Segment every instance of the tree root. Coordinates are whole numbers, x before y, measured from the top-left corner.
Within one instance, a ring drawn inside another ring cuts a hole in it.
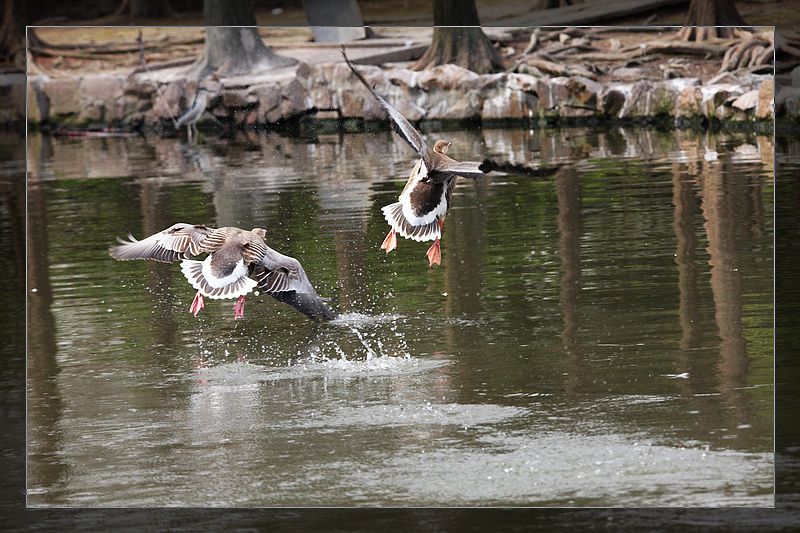
[[[721,56],[726,52],[727,46],[720,44],[691,42],[669,41],[651,41],[649,42],[624,48],[616,52],[591,52],[581,55],[581,59],[591,60],[614,61],[624,61],[655,53],[683,55],[698,55],[714,57]]]
[[[747,28],[731,27],[719,27],[713,26],[709,27],[697,26],[686,26],[677,32],[677,39],[689,42],[699,42],[722,39],[735,38],[747,38],[745,37],[752,34]]]
[[[771,64],[775,49],[775,46],[773,34],[769,32],[752,33],[748,32],[742,32],[740,41],[732,46],[726,51],[720,68],[719,73],[726,72],[739,71],[747,68]]]

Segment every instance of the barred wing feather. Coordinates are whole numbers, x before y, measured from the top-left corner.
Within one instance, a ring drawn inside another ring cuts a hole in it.
[[[177,223],[168,228],[141,240],[137,240],[130,233],[127,240],[117,238],[121,245],[109,248],[109,253],[113,258],[121,261],[143,259],[169,263],[181,259],[186,259],[202,252],[201,243],[214,230],[205,226],[182,223]]]

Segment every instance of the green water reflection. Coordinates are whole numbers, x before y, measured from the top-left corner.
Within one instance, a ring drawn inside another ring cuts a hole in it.
[[[772,505],[773,476],[773,139],[749,134],[573,129],[542,131],[499,130],[429,132],[452,140],[455,158],[484,154],[507,160],[570,164],[545,181],[507,175],[458,185],[444,231],[441,268],[428,269],[424,244],[404,240],[388,258],[378,247],[388,229],[379,208],[395,199],[413,162],[410,152],[387,132],[292,138],[264,133],[224,140],[207,138],[191,147],[173,139],[139,138],[66,140],[30,135],[28,159],[28,504],[33,505],[646,505]],[[346,315],[342,324],[316,324],[267,297],[249,299],[245,320],[233,322],[231,302],[211,302],[197,320],[187,312],[193,293],[175,265],[113,262],[105,251],[117,235],[149,235],[178,221],[267,228],[270,246],[300,259],[318,291]]]

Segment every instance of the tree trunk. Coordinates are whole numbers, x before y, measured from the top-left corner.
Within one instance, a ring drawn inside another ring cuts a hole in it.
[[[28,5],[26,0],[4,0],[2,20],[0,24],[0,63],[7,67],[13,64],[14,70],[25,71],[25,35],[26,25],[30,24]]]
[[[288,66],[297,63],[294,59],[276,54],[264,44],[257,32],[253,3],[248,0],[204,0],[204,18],[207,25],[205,50],[203,56],[195,67],[199,78],[213,73],[222,76],[232,76]]]
[[[480,22],[474,0],[434,0],[434,28],[432,44],[421,58],[413,65],[412,69],[419,70],[443,64],[454,64],[479,73],[487,73],[502,68],[501,59],[480,27]]]
[[[747,24],[737,10],[733,0],[691,0],[687,17],[686,26],[679,31],[679,36],[685,40],[699,41],[716,38],[729,38],[738,36],[737,29],[746,28]]]

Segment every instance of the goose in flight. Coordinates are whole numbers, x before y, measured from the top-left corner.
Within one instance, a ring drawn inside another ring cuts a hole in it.
[[[260,227],[249,231],[233,227],[214,228],[184,223],[177,223],[140,241],[129,235],[129,240],[118,239],[121,244],[108,249],[111,257],[117,260],[147,259],[168,263],[181,260],[181,271],[197,292],[189,310],[195,317],[204,306],[204,297],[215,299],[237,299],[233,307],[235,319],[244,317],[245,295],[258,288],[313,319],[331,320],[337,316],[316,293],[300,263],[294,258],[281,254],[267,246],[265,241],[266,231]],[[207,257],[201,261],[189,258],[207,252]]]
[[[519,173],[539,177],[553,175],[560,167],[533,168],[523,165],[508,163],[497,163],[488,159],[481,161],[456,161],[447,155],[451,142],[437,139],[432,148],[427,145],[420,132],[395,108],[374,90],[348,59],[343,46],[341,51],[347,65],[360,82],[364,85],[387,113],[397,134],[412,148],[417,152],[420,158],[414,166],[398,201],[382,208],[384,216],[391,228],[381,246],[387,254],[397,247],[397,235],[419,242],[434,241],[426,253],[430,266],[441,264],[440,242],[442,230],[457,176],[474,179],[482,176],[491,171]]]

